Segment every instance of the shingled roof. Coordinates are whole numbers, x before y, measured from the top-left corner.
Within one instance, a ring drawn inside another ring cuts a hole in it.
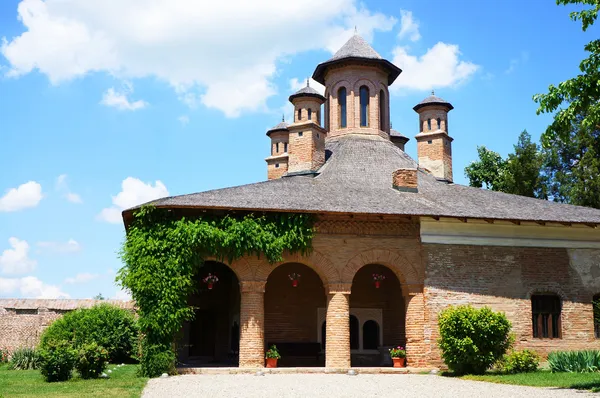
[[[313,97],[323,100],[321,101],[325,101],[325,97],[322,95],[316,90],[308,85],[307,81],[307,86],[302,88],[295,93],[291,95],[290,94],[289,101],[293,101],[293,99],[301,97]]]
[[[328,68],[333,65],[346,62],[357,62],[371,64],[376,64],[388,72],[388,85],[392,84],[402,71],[402,70],[390,62],[384,59],[360,36],[355,34],[327,61],[322,63],[317,66],[312,76],[315,81],[324,84],[325,73]]]
[[[288,129],[289,124],[283,120],[282,121],[267,131],[266,135],[269,136],[270,136],[271,133],[278,131],[287,131]]]
[[[429,105],[441,105],[447,107],[449,111],[455,108],[447,101],[439,97],[435,96],[434,92],[432,92],[432,94],[420,102],[420,103],[413,107],[413,110],[418,111],[419,109]]]
[[[418,171],[418,193],[400,192],[392,188],[392,172],[401,168],[416,168],[416,162],[387,139],[377,136],[350,134],[329,139],[326,144],[326,150],[331,151],[331,155],[316,177],[294,176],[240,186],[160,199],[149,202],[158,207],[185,207],[214,209],[301,212],[330,212],[372,214],[391,214],[404,215],[533,221],[587,223],[600,223],[600,210],[569,205],[442,182],[424,171]]]

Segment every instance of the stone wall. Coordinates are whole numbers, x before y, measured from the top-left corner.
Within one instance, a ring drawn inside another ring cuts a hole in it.
[[[56,319],[60,317],[65,313],[80,308],[87,308],[99,303],[109,303],[127,309],[133,310],[133,303],[128,301],[112,300],[55,300],[33,299],[0,299],[0,348],[7,348],[11,351],[17,348],[24,347],[33,347],[37,345],[42,332],[49,325]]]

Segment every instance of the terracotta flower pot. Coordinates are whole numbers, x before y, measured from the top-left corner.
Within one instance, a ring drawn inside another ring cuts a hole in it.
[[[380,288],[380,283],[382,282],[378,281],[375,281],[374,284],[375,284],[375,288],[378,288],[376,289]]]
[[[398,358],[394,357],[393,359],[392,357],[393,363],[393,367],[396,368],[402,368],[406,367],[406,358]]]
[[[277,367],[277,363],[278,359],[276,358],[266,358],[266,367],[269,368],[275,368]]]
[[[212,290],[213,286],[213,283],[208,283],[207,286],[208,290]]]
[[[298,285],[298,280],[292,280],[292,285],[293,287],[297,287]]]

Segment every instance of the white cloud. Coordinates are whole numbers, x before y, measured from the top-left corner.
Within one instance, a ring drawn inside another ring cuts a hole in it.
[[[413,15],[411,11],[401,10],[400,31],[399,29],[398,38],[403,39],[407,37],[413,42],[418,41],[421,37],[419,30],[419,23],[417,20],[413,19]]]
[[[19,186],[19,187],[8,190],[4,196],[0,197],[0,212],[9,212],[21,210],[23,209],[37,206],[43,197],[42,192],[42,188],[40,184],[34,181],[30,181]]]
[[[185,125],[189,124],[190,119],[189,118],[187,115],[181,115],[183,116],[179,116],[177,120],[184,126],[187,126]]]
[[[133,111],[145,108],[149,104],[142,100],[130,101],[128,96],[133,93],[133,85],[129,82],[124,82],[122,88],[118,91],[113,87],[109,88],[103,95],[102,99],[100,102],[101,104],[109,107],[113,107],[119,110]]]
[[[21,240],[15,237],[11,237],[8,241],[12,248],[4,250],[0,256],[0,270],[6,274],[24,274],[33,271],[38,262],[29,258],[29,245],[26,240]]]
[[[125,209],[145,203],[158,198],[169,196],[169,193],[165,185],[159,179],[155,182],[154,186],[150,183],[145,183],[136,178],[128,177],[121,183],[122,189],[117,195],[112,197],[113,206],[102,210],[98,217],[101,220],[111,223],[118,223],[122,222],[121,213]]]
[[[64,283],[69,284],[77,284],[86,283],[99,277],[101,275],[89,273],[80,273],[75,276],[76,277],[66,278]]]
[[[396,93],[403,89],[422,90],[429,90],[436,88],[455,86],[463,82],[473,75],[480,67],[472,62],[465,61],[460,59],[460,53],[458,45],[448,44],[442,42],[438,42],[424,54],[419,57],[409,54],[407,47],[398,47],[393,50],[394,57],[392,62],[403,70],[402,74],[390,88],[390,90]]]
[[[22,0],[18,7],[18,15],[25,28],[23,34],[2,43],[0,51],[8,61],[8,75],[16,77],[37,70],[46,75],[54,85],[95,72],[105,72],[120,79],[156,78],[169,84],[187,104],[199,104],[222,111],[228,117],[267,109],[266,100],[277,92],[272,80],[276,74],[278,62],[292,55],[315,49],[335,51],[352,35],[355,25],[366,40],[371,40],[375,31],[390,31],[397,19],[367,10],[358,0],[306,0],[301,2],[273,0],[225,0],[214,2],[187,0],[154,0],[146,2],[115,0],[94,1],[64,0]],[[133,104],[114,90],[107,93],[109,98],[126,108]]]
[[[79,204],[83,203],[82,199],[79,194],[74,193],[70,191],[67,182],[67,174],[62,174],[57,177],[56,185],[55,183],[56,190],[60,192],[64,192],[64,197],[70,202],[75,204]]]
[[[81,250],[81,246],[78,242],[73,239],[70,239],[66,242],[44,241],[37,243],[37,246],[48,251],[58,253],[72,253],[77,252]]]
[[[70,296],[66,293],[62,292],[59,286],[45,284],[38,278],[31,276],[20,278],[0,278],[0,296],[5,296],[14,295],[18,292],[22,297],[31,298],[47,299],[56,298],[69,298]]]
[[[291,79],[290,80],[290,87],[291,93],[293,93],[297,91],[306,86],[306,78],[303,79],[293,78]],[[325,91],[325,86],[324,86],[313,79],[309,77],[309,85],[321,94],[324,95]]]
[[[509,66],[504,72],[505,74],[509,74],[515,71],[516,68],[521,64],[523,64],[527,62],[529,58],[529,53],[525,51],[522,51],[519,57],[511,59],[509,65]]]

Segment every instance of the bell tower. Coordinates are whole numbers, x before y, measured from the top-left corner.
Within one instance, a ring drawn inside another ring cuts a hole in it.
[[[436,96],[433,90],[431,96],[427,97],[412,109],[419,114],[419,120],[420,132],[416,135],[418,160],[419,166],[428,170],[438,179],[453,183],[452,162],[452,153],[451,144],[454,139],[448,135],[448,113],[454,108],[450,103]]]

